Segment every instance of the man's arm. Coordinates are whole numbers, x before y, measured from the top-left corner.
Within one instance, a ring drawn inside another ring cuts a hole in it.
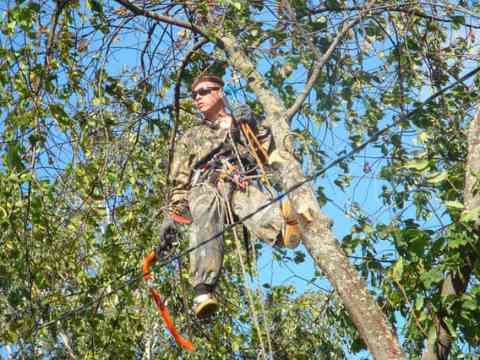
[[[191,222],[188,206],[188,192],[190,187],[190,183],[192,171],[191,163],[193,158],[191,155],[192,148],[188,143],[188,137],[183,136],[177,144],[172,160],[171,169],[172,182],[173,186],[169,202],[169,209],[170,215],[174,221],[182,223],[187,223]]]

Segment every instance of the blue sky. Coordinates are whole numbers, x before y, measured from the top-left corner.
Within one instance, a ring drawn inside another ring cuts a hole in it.
[[[364,173],[365,161],[372,165],[371,156],[379,156],[378,151],[369,146],[351,165],[351,172],[355,177],[353,184],[345,191],[340,190],[333,182],[341,174],[337,167],[332,169],[316,181],[315,185],[319,185],[325,188],[325,192],[330,201],[323,207],[323,211],[334,221],[333,230],[337,239],[341,240],[350,230],[354,222],[349,214],[358,202],[362,212],[369,216],[373,222],[385,221],[392,215],[384,206],[378,196],[381,192],[383,181],[376,177],[377,172],[374,167],[370,173]],[[314,264],[308,255],[302,264],[286,264],[275,260],[271,249],[265,245],[257,265],[260,270],[260,284],[267,283],[274,285],[282,285],[291,284],[295,286],[297,294],[301,294],[306,291],[317,291],[319,287],[328,290],[332,289],[326,280],[317,280],[314,285],[308,284],[308,280],[314,277],[316,269]],[[135,72],[138,62],[139,51],[130,49],[123,49],[119,47],[108,60],[108,69],[114,74],[122,74],[127,68]],[[348,148],[348,135],[344,126],[340,124],[333,128],[328,124],[332,136],[326,136],[322,148],[326,151],[330,160],[334,160],[340,148]],[[122,38],[122,43],[129,43],[137,47],[141,45],[141,40],[134,33]],[[384,253],[392,251],[386,243],[381,243],[376,246],[377,253]],[[419,95],[420,99],[425,99],[432,91],[426,86]],[[315,129],[319,136],[325,132],[324,124]],[[305,75],[305,69],[301,69],[298,74],[292,76],[301,77]],[[268,64],[258,66],[260,70],[265,70]],[[287,251],[288,254],[293,256],[293,251]],[[305,251],[302,245],[298,250]],[[5,353],[0,350],[0,355],[4,356]],[[393,259],[396,254],[392,253]],[[302,126],[298,124],[294,126]]]

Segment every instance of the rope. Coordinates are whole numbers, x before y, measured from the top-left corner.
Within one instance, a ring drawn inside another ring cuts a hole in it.
[[[267,153],[248,123],[240,123],[240,127],[246,138],[248,143],[248,150],[255,159],[260,170],[260,178],[270,193],[271,195],[273,192],[273,186],[269,180],[263,164],[268,161],[268,155]],[[269,349],[269,355],[272,359],[272,347],[269,329],[268,328],[268,319],[263,301],[259,301],[262,313],[264,318],[265,332]],[[254,269],[255,273],[257,273],[257,282],[259,282],[256,266],[257,261],[256,256],[255,244],[252,236],[250,243],[252,248]],[[257,296],[261,297],[262,295],[260,287],[257,287]],[[237,237],[236,231],[234,227],[234,236]],[[263,161],[260,157],[258,151],[263,158]],[[238,239],[236,239],[236,243],[238,243]]]
[[[264,303],[263,301],[259,301],[260,306],[263,317],[266,336],[270,354],[270,359],[273,359],[273,353],[269,327],[268,318]],[[250,245],[252,250],[254,273],[255,271],[257,284],[260,284],[260,279],[257,267],[257,261],[255,245],[255,241],[256,237],[251,235],[250,240]],[[263,294],[261,288],[261,286],[257,286],[257,298],[263,298]]]
[[[251,289],[247,286],[246,281],[247,274],[243,257],[241,253],[241,246],[239,238],[235,228],[233,226],[232,231],[234,236],[236,248],[239,258],[242,273],[245,284],[249,305],[252,315],[255,327],[258,333],[258,336],[262,352],[264,359],[267,359],[267,355],[263,341],[262,334],[259,323],[254,301],[253,295]],[[227,218],[229,223],[233,223],[233,215],[230,204],[229,200],[224,192],[224,201],[226,208]],[[267,336],[267,341],[268,341],[270,357],[271,357],[272,351],[271,343],[268,334]]]

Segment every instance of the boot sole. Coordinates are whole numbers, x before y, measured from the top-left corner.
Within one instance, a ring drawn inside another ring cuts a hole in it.
[[[218,308],[218,304],[216,300],[209,299],[198,305],[195,309],[195,311],[197,318],[202,319],[209,317],[215,314]]]

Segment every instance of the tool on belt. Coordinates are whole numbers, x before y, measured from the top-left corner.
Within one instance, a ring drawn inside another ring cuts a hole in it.
[[[254,174],[256,170],[251,168],[249,171],[242,171],[236,163],[235,165],[235,157],[232,155],[233,151],[230,147],[226,146],[223,150],[216,153],[211,156],[206,160],[196,165],[192,178],[191,185],[192,187],[201,181],[206,181],[216,185],[220,181],[229,181],[239,188],[240,190],[244,190],[248,187],[249,179],[256,176],[249,175],[250,173]]]

